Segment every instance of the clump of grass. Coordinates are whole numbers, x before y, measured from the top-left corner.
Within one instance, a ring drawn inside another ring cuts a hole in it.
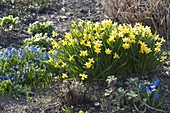
[[[170,32],[169,34],[170,28],[170,11],[169,13],[170,5],[170,1],[168,0],[128,0],[101,0],[102,5],[103,4],[105,12],[104,15],[106,16],[103,18],[108,18],[118,22],[121,23],[127,23],[134,24],[137,22],[141,22],[142,24],[151,26],[152,30],[157,32],[162,36],[163,36],[168,40],[169,40]]]

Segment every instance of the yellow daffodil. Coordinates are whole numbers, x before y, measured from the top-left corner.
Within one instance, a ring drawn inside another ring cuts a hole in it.
[[[123,27],[121,24],[120,25],[119,23],[118,30],[121,31]]]
[[[81,27],[82,27],[83,23],[84,22],[79,21],[81,22],[78,22],[78,26]]]
[[[94,59],[92,58],[88,58],[88,59],[90,63],[94,63]]]
[[[120,58],[118,54],[116,53],[115,52],[113,58],[116,59]]]
[[[114,36],[110,36],[108,40],[110,42],[115,42],[115,37]]]
[[[55,45],[57,43],[54,39],[52,42],[52,45]]]
[[[106,54],[111,54],[111,51],[108,47],[105,51]]]
[[[77,26],[76,25],[76,23],[74,22],[70,25],[73,27]]]
[[[70,39],[68,44],[69,46],[74,45],[74,39]]]
[[[63,67],[63,68],[67,66],[67,64],[63,62],[62,63],[61,67]]]
[[[84,45],[91,48],[91,42],[89,41]]]
[[[63,79],[68,78],[67,74],[66,73],[62,73],[62,77]]]
[[[81,40],[80,44],[82,45],[85,44],[85,40]]]
[[[126,28],[121,29],[121,32],[125,34],[129,32],[129,29],[125,27]]]
[[[85,51],[80,51],[80,54],[78,55],[85,57],[83,56],[88,56],[88,54],[87,50]]]
[[[112,31],[110,35],[114,37],[118,36],[117,35],[117,32],[116,31]]]
[[[59,58],[58,63],[62,63],[64,61],[60,59]]]
[[[121,46],[125,49],[129,49],[130,48],[130,44],[126,43],[125,43]]]
[[[67,45],[68,42],[64,40],[62,40],[62,43],[64,46]]]
[[[162,44],[159,42],[158,41],[155,45],[159,48],[160,48]]]
[[[166,58],[166,56],[161,56],[161,62],[164,62]]]
[[[65,37],[68,41],[71,37],[72,39],[72,34],[68,33],[65,33]]]
[[[147,47],[145,49],[145,53],[147,54],[151,52],[151,49]]]
[[[55,67],[58,68],[59,67],[59,63],[57,63],[59,62],[55,63]]]
[[[162,39],[158,36],[160,35],[157,35],[154,39],[156,40],[154,41],[160,40]]]
[[[86,68],[90,68],[92,66],[91,62],[86,62],[85,64]]]
[[[73,61],[75,59],[73,57],[75,56],[70,56],[69,59],[69,61]]]
[[[48,52],[48,53],[52,55],[56,54],[55,53],[55,49],[54,51],[53,49]]]
[[[166,42],[166,41],[162,36],[161,41],[161,43]]]
[[[94,42],[94,48],[100,48],[102,45],[102,41],[98,40]]]
[[[130,39],[126,37],[124,39],[123,37],[123,42],[126,43],[130,42]]]
[[[79,74],[80,77],[81,75],[81,80],[86,80],[84,79],[88,77],[88,75],[87,75],[83,73],[84,74]]]
[[[57,44],[56,42],[53,46],[54,49],[57,49],[59,46],[58,42]]]
[[[161,51],[162,50],[158,47],[157,47],[153,50],[157,53]]]
[[[57,34],[54,30],[52,33],[52,37],[54,37],[58,36],[58,32]]]
[[[124,36],[123,32],[119,32],[118,35],[119,37],[123,37]]]
[[[95,48],[95,51],[97,54],[101,53],[101,48]]]
[[[100,24],[101,23],[97,22],[96,21],[94,29],[95,28],[97,30],[99,28]]]
[[[51,63],[52,61],[53,63],[53,59],[51,58],[47,61]]]
[[[107,27],[111,27],[112,25],[112,21],[110,20],[103,20],[102,23],[103,26],[107,28]]]

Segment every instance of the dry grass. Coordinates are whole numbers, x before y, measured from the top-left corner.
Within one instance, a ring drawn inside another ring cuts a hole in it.
[[[103,17],[109,19],[111,19],[120,23],[129,23],[133,24],[137,22],[139,22],[145,25],[151,26],[152,30],[158,32],[158,34],[159,34],[164,37],[168,40],[170,40],[170,1],[168,0],[100,0],[100,1],[104,7],[104,13]]]

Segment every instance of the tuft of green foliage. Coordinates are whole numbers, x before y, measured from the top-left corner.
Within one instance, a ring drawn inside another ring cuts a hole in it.
[[[53,42],[53,50],[57,50],[59,52],[58,57],[59,58],[58,62],[54,62],[55,66],[63,70],[67,73],[69,77],[78,78],[82,80],[86,79],[92,81],[98,79],[106,79],[110,75],[114,74],[119,75],[126,75],[128,72],[133,73],[141,73],[155,69],[164,59],[161,55],[162,53],[161,46],[165,41],[164,39],[159,37],[160,36],[152,33],[150,27],[142,25],[138,23],[134,25],[134,27],[128,24],[128,25],[123,24],[113,23],[109,20],[104,20],[99,23],[93,23],[89,21],[83,22],[73,23],[71,26],[71,33],[66,33],[65,37],[57,42]],[[66,77],[61,77],[64,78]]]
[[[134,110],[138,112],[146,112],[149,110],[155,111],[159,111],[164,112],[164,111],[160,109],[164,109],[164,105],[166,101],[165,98],[167,95],[166,91],[165,91],[163,83],[161,83],[160,79],[157,79],[153,82],[151,82],[147,80],[142,80],[131,78],[127,80],[124,85],[126,85],[126,88],[120,87],[115,90],[115,85],[120,83],[116,82],[115,81],[115,77],[113,76],[107,78],[108,86],[109,86],[105,91],[105,96],[112,100],[113,99],[112,104],[115,106],[115,110],[125,109],[128,110]],[[113,83],[115,84],[112,84]]]
[[[53,31],[55,30],[55,28],[53,24],[51,24],[53,23],[49,21],[45,22],[41,22],[37,21],[29,25],[28,31],[33,35],[37,34],[38,33],[42,33],[43,34],[47,33],[47,36],[51,36]]]
[[[44,36],[41,32],[40,34],[34,34],[36,35],[30,38],[25,39],[23,42],[24,42],[23,46],[25,47],[33,45],[36,46],[37,45],[42,48],[45,48],[48,52],[48,50],[52,49],[52,44],[51,44],[54,39],[53,38],[49,38],[45,32]]]
[[[18,17],[15,17],[14,19],[13,15],[8,15],[8,16],[1,18],[0,19],[0,27],[3,29],[0,29],[0,30],[4,30],[2,31],[7,30],[11,30],[14,26],[15,25],[19,22]]]

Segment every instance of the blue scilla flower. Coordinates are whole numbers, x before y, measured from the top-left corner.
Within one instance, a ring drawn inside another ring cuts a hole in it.
[[[15,68],[18,69],[20,68],[20,65],[16,65]]]
[[[33,51],[35,53],[39,52],[40,50],[41,49],[37,46],[32,45],[32,46],[29,47],[28,50]]]
[[[25,74],[22,74],[21,79],[22,83],[23,82],[27,79],[25,79]]]
[[[141,86],[139,86],[139,90],[141,90],[142,92],[143,88],[142,86]]]
[[[11,50],[12,53],[17,53],[17,49],[13,48]]]
[[[8,69],[12,71],[13,70],[14,70],[13,66]]]
[[[26,74],[27,70],[28,69],[23,69],[23,73]]]
[[[15,76],[12,76],[11,80],[15,80]]]
[[[32,63],[34,61],[30,60],[29,59],[28,63]]]
[[[39,60],[43,60],[44,59],[42,55],[40,55],[39,58]]]
[[[3,80],[5,79],[3,75],[0,75],[0,79]]]
[[[54,61],[57,62],[59,60],[56,58],[54,58]]]
[[[60,74],[61,73],[64,71],[60,70]]]
[[[157,85],[153,83],[151,83],[150,86],[151,89],[156,89],[157,87]]]
[[[35,69],[38,69],[40,67],[37,65],[36,64]]]
[[[35,61],[39,60],[39,59],[35,57],[34,59]]]
[[[0,51],[0,58],[1,60],[4,56],[4,51]]]
[[[4,80],[5,78],[6,80],[10,79],[10,75],[8,74],[4,76]]]
[[[150,88],[146,86],[145,91],[149,93],[150,94],[152,94],[151,90],[149,89]]]
[[[11,55],[8,55],[6,58],[7,61],[9,61],[11,57]]]
[[[156,79],[154,83],[155,85],[159,85],[157,84],[161,81],[158,79]]]
[[[12,68],[17,69],[19,69],[21,67],[18,65],[14,66],[12,66]]]
[[[13,53],[9,50],[7,48],[6,54],[9,56],[13,56]]]
[[[22,53],[21,54],[19,51],[18,56],[20,60],[24,57]]]

